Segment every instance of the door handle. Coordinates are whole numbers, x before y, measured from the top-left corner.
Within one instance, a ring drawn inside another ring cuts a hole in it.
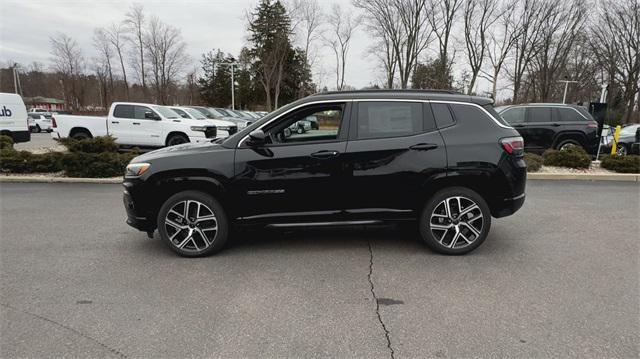
[[[112,124],[119,124],[119,121],[111,121]]]
[[[551,125],[555,127],[557,127],[561,125],[557,123],[556,123],[552,123]]]
[[[310,156],[314,158],[321,159],[326,159],[334,157],[336,157],[340,153],[337,151],[322,150],[311,154]]]
[[[134,122],[131,124],[136,125],[140,125],[140,123],[138,122]]]
[[[427,143],[418,143],[420,144],[416,144],[409,147],[412,150],[426,151],[434,149],[435,149],[439,146],[437,144]]]

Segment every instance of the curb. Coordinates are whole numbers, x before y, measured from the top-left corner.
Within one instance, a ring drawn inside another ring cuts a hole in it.
[[[80,178],[62,177],[40,176],[0,176],[0,183],[74,183],[97,184],[121,184],[123,180],[121,177],[111,178]]]
[[[629,174],[625,173],[613,174],[598,174],[576,173],[555,174],[549,173],[527,173],[527,179],[536,180],[570,180],[593,181],[612,181],[635,182],[640,182],[640,174]]]

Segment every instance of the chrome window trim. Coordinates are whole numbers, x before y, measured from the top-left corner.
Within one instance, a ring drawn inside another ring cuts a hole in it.
[[[497,125],[502,128],[509,129],[513,129],[513,127],[503,125],[496,119],[485,109],[481,106],[477,104],[468,102],[449,101],[443,100],[401,99],[385,99],[381,98],[373,99],[368,99],[365,98],[361,99],[344,99],[322,100],[306,102],[292,108],[288,111],[277,116],[264,123],[258,128],[256,130],[261,129],[275,121],[302,107],[310,105],[328,103],[343,103],[366,102],[410,102],[433,103],[457,104],[477,107],[482,111]],[[246,134],[239,142],[236,148],[240,148],[248,138],[250,134]]]

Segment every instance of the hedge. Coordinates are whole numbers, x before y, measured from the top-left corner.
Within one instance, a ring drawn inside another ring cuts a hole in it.
[[[71,152],[98,153],[110,152],[114,153],[118,151],[118,146],[115,142],[114,138],[110,136],[102,136],[93,138],[80,140],[69,138],[55,139],[61,144],[65,146]]]
[[[601,167],[609,170],[621,173],[640,173],[640,156],[636,155],[632,155],[620,156],[614,155],[616,156],[607,156],[601,159]]]
[[[589,168],[591,162],[591,158],[582,147],[576,146],[570,146],[569,148],[561,151],[550,149],[544,152],[542,156],[543,158],[543,164],[546,166],[553,166],[573,168]]]
[[[13,150],[13,140],[10,136],[4,135],[0,135],[0,150]]]
[[[47,173],[64,171],[65,175],[71,177],[84,177],[93,178],[123,176],[126,165],[140,152],[134,151],[127,153],[117,153],[118,147],[111,137],[98,137],[93,139],[81,140],[60,140],[60,142],[68,148],[70,152],[50,152],[37,155],[27,151],[16,151],[9,145],[13,143],[0,138],[3,149],[0,154],[0,171],[7,173]]]
[[[525,153],[524,156],[524,160],[527,166],[527,172],[536,172],[540,170],[542,166],[543,162],[543,158],[541,156],[531,153]]]

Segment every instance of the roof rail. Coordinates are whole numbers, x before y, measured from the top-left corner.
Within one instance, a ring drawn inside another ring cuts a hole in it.
[[[312,95],[345,94],[369,93],[376,92],[400,92],[423,93],[431,93],[452,94],[463,95],[463,93],[456,91],[452,90],[436,89],[364,89],[362,90],[357,90],[337,91],[319,92]]]

